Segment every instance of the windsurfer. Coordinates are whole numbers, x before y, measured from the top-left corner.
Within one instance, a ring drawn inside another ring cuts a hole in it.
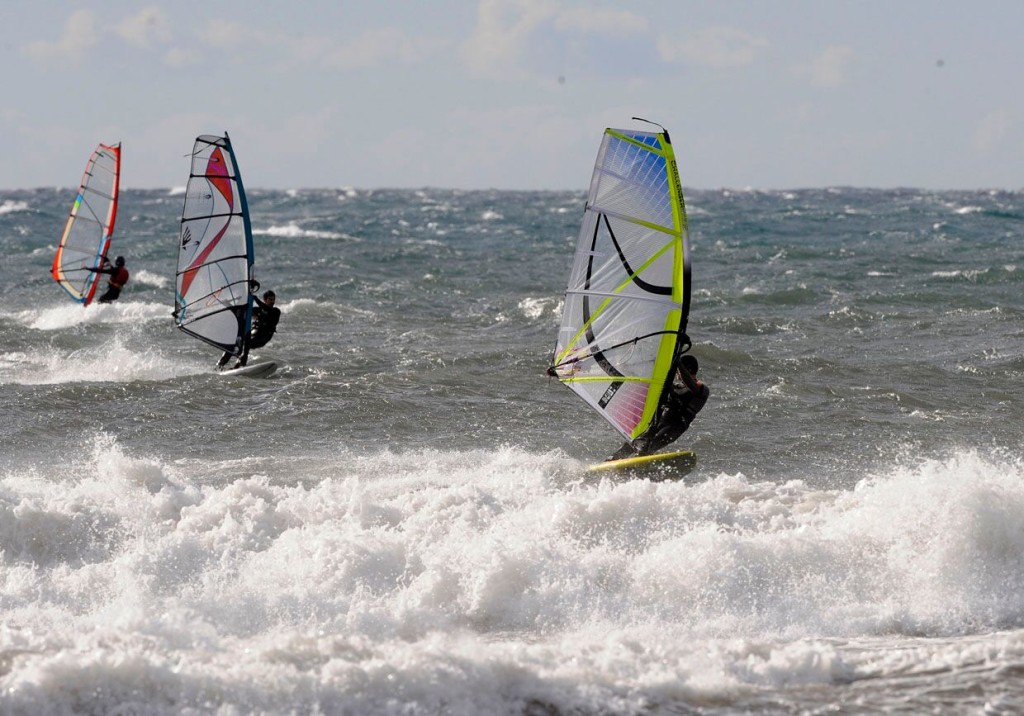
[[[98,303],[108,303],[118,299],[122,289],[129,279],[129,272],[125,267],[125,261],[124,257],[118,256],[115,261],[114,265],[110,265],[109,259],[104,256],[103,265],[99,268],[89,268],[89,271],[104,274],[110,274],[107,291],[98,299]]]
[[[607,460],[614,460],[652,454],[678,439],[688,428],[709,397],[709,388],[697,378],[699,363],[693,355],[685,355],[677,360],[675,379],[666,391],[656,420],[650,429],[632,442],[627,442]]]
[[[242,352],[234,368],[239,368],[246,365],[250,348],[262,348],[270,341],[274,334],[281,315],[281,310],[275,307],[276,295],[271,289],[263,293],[263,301],[258,296],[253,296],[255,304],[253,315],[253,324],[251,332],[244,342]],[[233,354],[229,352],[225,352],[218,363],[218,369],[223,368],[228,362]]]

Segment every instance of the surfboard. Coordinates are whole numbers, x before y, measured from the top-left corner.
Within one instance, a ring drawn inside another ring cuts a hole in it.
[[[650,473],[654,472],[663,474],[683,472],[687,472],[695,467],[697,460],[696,454],[689,450],[683,450],[607,461],[590,466],[586,471],[590,473],[615,472]]]
[[[273,361],[267,361],[220,372],[219,374],[226,377],[238,377],[265,378],[270,376],[276,371],[278,364]]]

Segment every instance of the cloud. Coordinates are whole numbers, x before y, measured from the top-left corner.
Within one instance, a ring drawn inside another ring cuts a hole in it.
[[[554,27],[560,31],[599,35],[630,34],[648,31],[649,24],[646,18],[625,10],[595,8],[588,6],[582,7],[568,8],[558,12],[554,21]]]
[[[25,53],[33,59],[42,63],[73,61],[77,61],[83,58],[87,51],[97,44],[99,38],[99,34],[94,13],[89,10],[79,10],[72,14],[65,23],[63,33],[60,39],[55,42],[35,41],[26,46]]]
[[[972,145],[978,151],[986,154],[992,152],[1004,139],[1011,129],[1014,123],[1012,113],[1005,109],[999,109],[988,114],[981,120],[975,130]]]
[[[550,57],[566,46],[575,43],[578,49],[581,40],[595,36],[612,36],[618,38],[647,31],[649,26],[646,18],[626,10],[594,7],[589,4],[565,7],[553,0],[481,0],[478,7],[477,22],[471,34],[461,47],[461,58],[471,73],[478,76],[496,76],[504,78],[523,78],[531,75],[531,65],[536,67],[539,58]],[[584,51],[593,53],[596,48],[585,46]]]
[[[812,85],[818,87],[830,88],[842,85],[846,79],[846,70],[854,56],[853,49],[843,46],[831,46],[814,59],[808,67],[802,68],[801,73],[808,76]]]
[[[478,9],[477,23],[471,35],[462,47],[462,58],[473,74],[484,76],[501,73],[520,77],[526,74],[519,64],[532,35],[541,24],[553,17],[553,5],[541,0],[481,0]]]
[[[531,105],[479,109],[453,108],[441,118],[441,131],[432,131],[416,126],[397,128],[377,144],[377,161],[379,166],[402,166],[403,183],[408,186],[437,186],[439,181],[449,187],[477,187],[510,188],[528,186],[537,177],[543,177],[543,182],[558,182],[566,172],[572,176],[568,186],[585,186],[600,136],[600,129],[591,135],[579,132],[576,119],[565,115],[555,105]],[[567,166],[564,160],[567,146],[579,143],[583,148],[583,160]],[[474,127],[474,132],[464,132],[465,127]]]
[[[375,67],[387,64],[410,65],[424,61],[446,43],[429,38],[411,37],[402,29],[391,27],[366,30],[350,43],[325,49],[318,61],[324,68],[345,70]]]
[[[275,44],[272,35],[248,28],[236,22],[215,19],[211,19],[199,34],[201,41],[214,48],[231,50],[251,45],[262,46]]]
[[[91,10],[79,10],[71,15],[65,23],[61,37],[53,42],[43,40],[32,42],[23,49],[26,55],[39,62],[46,64],[62,64],[81,61],[91,49],[99,43],[104,36],[110,36],[110,29],[105,30]],[[171,37],[171,29],[163,11],[157,7],[143,9],[137,15],[123,19],[112,31],[117,37],[134,46],[143,48],[168,42]]]
[[[118,35],[131,44],[140,47],[145,47],[155,43],[163,44],[169,41],[171,36],[170,26],[162,10],[154,6],[145,9],[135,16],[124,19],[115,29]]]
[[[168,67],[175,68],[180,68],[198,64],[201,60],[201,56],[195,51],[179,47],[174,47],[167,50],[163,57],[163,64]]]
[[[657,43],[659,53],[663,60],[670,62],[684,62],[717,68],[727,68],[744,66],[753,63],[757,57],[770,44],[764,39],[732,27],[711,27],[678,39],[662,35]]]
[[[229,51],[252,49],[262,52],[277,51],[283,62],[331,70],[365,69],[389,64],[408,65],[424,61],[447,43],[433,38],[412,36],[400,28],[392,27],[373,28],[366,30],[350,41],[341,44],[328,36],[269,32],[247,27],[235,22],[213,21],[200,35],[200,39],[211,48]]]

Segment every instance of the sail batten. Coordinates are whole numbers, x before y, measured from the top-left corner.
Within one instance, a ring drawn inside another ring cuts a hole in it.
[[[174,314],[178,327],[187,334],[235,355],[241,354],[244,338],[250,330],[253,301],[250,289],[253,261],[253,238],[244,189],[229,136],[203,135],[197,138],[193,148],[191,169],[182,210]]]
[[[74,201],[54,258],[51,275],[73,299],[85,305],[90,304],[96,292],[99,276],[93,269],[101,268],[107,256],[116,222],[121,161],[121,144],[112,145],[99,144],[87,163],[79,189]]]
[[[686,217],[673,149],[666,133],[608,129],[604,135],[596,160],[565,297],[565,307],[550,372],[632,441],[651,427],[676,356],[689,343],[685,336],[689,307],[689,262]]]

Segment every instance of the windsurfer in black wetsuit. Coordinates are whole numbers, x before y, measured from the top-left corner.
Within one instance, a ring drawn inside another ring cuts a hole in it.
[[[271,289],[263,293],[263,300],[253,295],[255,305],[253,312],[253,320],[251,333],[244,342],[242,352],[234,368],[246,366],[250,348],[261,348],[270,341],[276,330],[281,314],[281,310],[275,307],[276,295]],[[223,368],[234,354],[225,351],[218,364],[218,369]]]
[[[98,299],[98,303],[108,303],[114,301],[119,297],[121,290],[127,282],[129,278],[129,273],[125,266],[125,258],[118,255],[113,266],[111,266],[108,259],[104,256],[102,267],[98,268],[88,268],[89,271],[101,274],[110,274],[107,291]]]
[[[607,460],[614,460],[652,454],[679,438],[687,429],[707,401],[710,391],[697,377],[699,365],[697,359],[691,355],[684,355],[678,359],[676,366],[676,378],[667,389],[652,428],[632,442],[627,442]]]

